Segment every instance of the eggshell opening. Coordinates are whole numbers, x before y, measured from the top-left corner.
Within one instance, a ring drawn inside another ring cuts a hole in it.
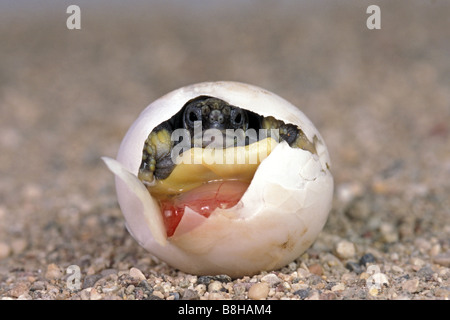
[[[116,175],[116,186],[119,204],[125,217],[128,229],[139,244],[167,263],[186,272],[197,274],[215,274],[222,273],[237,277],[281,267],[296,258],[311,245],[325,224],[331,205],[333,190],[333,180],[329,170],[330,160],[326,147],[320,134],[307,117],[296,107],[276,95],[258,87],[234,82],[200,83],[176,90],[157,100],[147,107],[129,129],[120,147],[116,160],[109,159],[104,161]],[[264,116],[272,116],[287,123],[292,123],[300,127],[310,141],[316,140],[317,155],[301,149],[290,148],[285,142],[279,143],[259,166],[248,189],[235,207],[225,210],[218,209],[207,219],[190,210],[186,210],[175,235],[167,240],[163,231],[159,206],[136,176],[140,165],[144,141],[155,126],[171,117],[188,101],[200,95],[213,96]]]

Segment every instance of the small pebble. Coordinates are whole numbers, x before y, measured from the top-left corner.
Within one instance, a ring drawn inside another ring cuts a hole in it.
[[[151,291],[153,290],[151,286],[148,282],[149,281],[144,280],[141,280],[138,285],[141,289],[142,288],[147,291]]]
[[[203,295],[206,291],[207,293],[207,290],[206,285],[202,284],[200,284],[194,287],[194,288],[196,292],[200,295]]]
[[[319,276],[323,275],[323,270],[320,264],[315,263],[308,267],[310,273],[312,273]]]
[[[307,277],[310,273],[309,268],[307,269],[309,270],[307,270],[303,268],[299,268],[298,267],[297,272],[298,277],[303,279]],[[306,265],[305,268],[307,268]]]
[[[197,283],[199,284],[203,284],[207,285],[214,281],[225,282],[230,282],[233,280],[227,275],[218,275],[214,276],[199,276],[197,279]]]
[[[102,277],[98,274],[95,274],[91,275],[87,275],[84,279],[82,289],[84,289],[89,288],[94,286],[94,284]]]
[[[433,274],[435,273],[430,266],[425,266],[423,267],[417,271],[417,274],[420,278],[426,280],[424,281],[429,281],[433,279]]]
[[[110,285],[102,287],[102,292],[106,294],[116,293],[120,288],[119,286],[115,285]]]
[[[373,254],[369,253],[367,253],[362,256],[359,261],[359,264],[365,266],[370,263],[375,263],[376,261],[376,260]]]
[[[44,281],[36,281],[31,285],[30,290],[30,291],[45,290],[46,286]]]
[[[311,289],[301,289],[296,291],[293,293],[297,295],[301,298],[299,299],[305,299],[309,296],[310,290]]]
[[[142,271],[137,268],[133,267],[132,267],[129,272],[129,275],[133,278],[142,281],[146,279],[145,275],[142,272]]]
[[[214,277],[214,280],[219,281],[224,283],[231,282],[232,280],[230,276],[226,275],[218,275]]]
[[[419,280],[417,279],[406,280],[402,285],[402,289],[409,292],[410,293],[414,293],[418,291],[419,284]]]
[[[166,299],[171,300],[179,300],[180,298],[180,294],[177,292],[171,292],[173,293],[169,293],[169,297]]]
[[[395,265],[391,267],[392,271],[400,274],[404,272],[404,270],[400,267],[396,265]]]
[[[203,284],[207,285],[211,283],[213,281],[213,277],[211,276],[199,276],[197,279],[197,284]]]
[[[199,277],[198,277],[194,275],[186,275],[185,280],[187,280],[187,282],[191,284],[195,284],[198,280]]]
[[[94,288],[92,288],[90,292],[90,300],[100,300],[102,299],[102,295]]]
[[[135,289],[135,286],[134,285],[130,285],[126,288],[125,293],[129,295],[132,294]]]
[[[160,299],[164,299],[164,294],[161,292],[157,290],[156,290],[152,292],[152,296],[153,295],[159,298]]]
[[[342,266],[342,263],[339,258],[334,255],[330,253],[324,254],[322,258],[321,256],[321,261],[322,261],[327,265],[332,268],[338,267]]]
[[[365,272],[363,272],[359,275],[359,279],[363,280],[367,280],[370,276],[371,275]]]
[[[209,300],[224,300],[224,296],[219,292],[211,292],[208,297]]]
[[[251,286],[248,292],[248,296],[250,299],[257,300],[266,299],[269,293],[270,288],[267,282],[260,282]]]
[[[233,290],[235,294],[235,295],[240,296],[244,294],[246,290],[246,287],[244,283],[237,283],[233,285]]]
[[[341,277],[341,281],[345,284],[350,285],[354,283],[356,279],[356,276],[354,274],[350,273],[344,273]]]
[[[208,285],[208,292],[215,292],[220,291],[223,287],[221,282],[217,281],[214,281]]]
[[[315,290],[315,291],[306,298],[304,299],[307,300],[320,300],[320,296],[319,292]]]
[[[53,280],[60,279],[63,275],[63,274],[59,267],[55,264],[50,264],[47,266],[47,270],[45,274],[45,278],[49,280]]]
[[[27,284],[23,282],[19,282],[8,292],[10,296],[17,298],[27,292],[28,292],[29,288]]]
[[[353,243],[349,241],[345,240],[341,240],[343,241],[340,241],[336,244],[335,251],[338,257],[342,259],[347,259],[351,258],[355,256],[355,247]]]
[[[368,278],[366,280],[366,284],[369,288],[374,287],[375,287],[379,290],[389,286],[389,282],[388,277],[383,273],[379,272],[375,272],[371,274],[370,274]]]
[[[32,297],[26,292],[24,293],[17,298],[17,300],[32,300]]]
[[[335,285],[331,288],[331,291],[335,292],[336,291],[341,291],[345,290],[346,287],[345,286],[343,283],[339,283]]]
[[[261,281],[266,282],[272,287],[278,284],[283,281],[278,277],[278,276],[272,273],[269,273],[261,278]]]
[[[446,288],[439,288],[435,290],[435,294],[437,297],[441,297],[447,299],[447,301],[450,297],[450,288],[448,287]]]
[[[91,288],[87,289],[83,289],[79,294],[81,300],[90,300],[90,292]]]
[[[186,289],[183,294],[181,298],[183,300],[199,300],[199,293],[198,295],[197,291],[190,289]]]
[[[368,293],[372,296],[377,296],[379,294],[379,290],[374,286],[372,287],[370,287],[368,292],[370,292]]]
[[[295,271],[297,268],[297,263],[293,262],[292,262],[287,265],[289,266],[287,266],[290,271]]]
[[[322,292],[319,297],[321,301],[322,300],[332,300],[336,299],[336,294],[332,292],[328,292],[330,291],[326,292]]]
[[[416,257],[412,257],[410,261],[413,266],[417,268],[414,269],[418,270],[425,265],[425,261],[421,259]]]

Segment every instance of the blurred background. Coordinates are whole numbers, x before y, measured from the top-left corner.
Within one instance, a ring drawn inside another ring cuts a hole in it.
[[[205,1],[4,1],[0,3],[0,248],[0,270],[37,269],[50,263],[90,265],[95,256],[105,257],[105,265],[113,265],[141,250],[130,238],[123,227],[123,220],[115,198],[113,178],[100,159],[101,155],[115,156],[122,138],[133,121],[149,103],[168,92],[182,86],[202,81],[229,80],[245,82],[260,86],[281,96],[296,105],[311,119],[323,136],[329,149],[336,186],[336,203],[324,233],[352,238],[356,242],[373,246],[373,238],[366,238],[368,218],[391,223],[398,240],[406,241],[417,234],[401,230],[416,227],[419,220],[425,237],[440,239],[443,249],[448,248],[450,176],[450,3],[446,1],[329,1],[323,0]],[[361,198],[369,213],[349,225],[345,212],[354,199]],[[372,3],[381,7],[381,30],[369,30],[365,24],[369,16],[365,11]],[[81,8],[81,30],[68,30],[66,9],[73,3]],[[115,250],[122,245],[124,251],[118,254]]]

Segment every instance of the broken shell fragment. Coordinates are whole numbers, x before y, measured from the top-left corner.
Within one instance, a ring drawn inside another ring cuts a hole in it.
[[[125,218],[128,230],[141,246],[160,259],[181,271],[201,275],[222,274],[237,277],[280,268],[299,257],[314,241],[325,224],[331,207],[333,187],[329,155],[322,137],[308,118],[296,107],[273,93],[251,85],[233,82],[211,82],[195,84],[173,91],[150,104],[131,126],[122,142],[116,159],[102,158],[115,175],[118,201]],[[177,130],[184,130],[180,136]]]

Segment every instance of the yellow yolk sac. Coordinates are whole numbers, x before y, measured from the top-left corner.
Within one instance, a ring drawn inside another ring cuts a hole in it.
[[[266,138],[266,139],[244,146],[223,149],[193,148],[182,154],[178,157],[177,162],[179,162],[169,177],[163,180],[156,180],[153,185],[149,186],[149,191],[156,196],[160,196],[176,194],[193,189],[209,181],[226,180],[239,180],[245,182],[250,183],[259,165],[270,153],[277,143],[273,138]]]
[[[331,165],[329,155],[322,137],[312,123],[298,108],[271,92],[251,85],[233,82],[210,82],[196,84],[178,89],[162,97],[151,104],[143,111],[129,129],[122,142],[116,159],[102,158],[116,177],[116,190],[120,207],[124,215],[127,227],[132,236],[153,255],[184,272],[201,275],[226,274],[234,278],[280,268],[299,257],[314,241],[326,223],[331,206],[333,194],[333,179],[330,171]],[[217,98],[249,111],[295,125],[304,132],[304,139],[314,142],[314,148],[293,148],[284,141],[276,141],[271,137],[247,145],[222,149],[192,148],[179,155],[173,171],[164,179],[143,183],[138,177],[144,143],[154,128],[177,113],[186,102],[203,95]]]
[[[236,206],[247,189],[259,165],[270,153],[277,143],[272,137],[266,139],[244,146],[223,149],[193,148],[182,154],[178,159],[179,163],[168,177],[163,180],[156,180],[153,185],[147,187],[151,195],[159,200],[168,237],[172,236],[175,232],[187,206],[207,218],[216,208],[227,209]]]

